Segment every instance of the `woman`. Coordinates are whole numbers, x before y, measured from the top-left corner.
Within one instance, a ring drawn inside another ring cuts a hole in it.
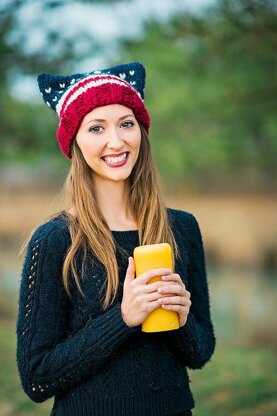
[[[157,416],[190,415],[194,405],[186,368],[201,368],[210,358],[214,350],[215,340],[210,316],[208,292],[202,239],[196,219],[189,213],[165,207],[159,188],[148,136],[150,118],[143,102],[145,77],[144,67],[137,62],[90,73],[61,76],[42,74],[38,79],[40,90],[46,103],[56,111],[59,117],[57,136],[61,150],[72,162],[67,182],[68,208],[38,228],[29,242],[22,275],[17,328],[18,341],[17,352],[18,366],[23,389],[34,402],[41,402],[51,397],[56,397],[51,415],[82,416]],[[133,251],[136,246],[168,242],[174,250],[174,269],[152,269],[136,277]],[[150,312],[160,307],[178,312],[180,329],[156,333],[143,333],[140,326]],[[152,277],[162,275],[162,281],[147,284]]]

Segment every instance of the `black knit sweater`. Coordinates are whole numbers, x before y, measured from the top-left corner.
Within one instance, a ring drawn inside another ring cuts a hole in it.
[[[182,257],[176,261],[175,272],[179,273],[191,295],[192,304],[187,322],[181,329],[158,333],[143,333],[140,326],[129,328],[122,318],[121,307],[124,281],[129,255],[133,255],[133,250],[139,243],[137,231],[112,231],[115,241],[127,251],[126,255],[117,250],[117,260],[119,269],[120,285],[116,300],[105,313],[100,308],[101,288],[105,279],[105,270],[93,255],[88,255],[81,287],[85,296],[73,288],[71,299],[65,294],[61,278],[63,262],[71,241],[66,219],[62,215],[39,227],[35,232],[29,244],[22,275],[17,326],[17,361],[23,389],[34,402],[41,402],[51,397],[55,397],[52,415],[65,416],[163,416],[176,414],[194,406],[186,368],[201,368],[210,358],[214,351],[215,339],[209,311],[209,303],[203,246],[198,224],[194,216],[183,211],[168,208],[169,219]],[[81,267],[81,256],[77,260],[77,267]]]

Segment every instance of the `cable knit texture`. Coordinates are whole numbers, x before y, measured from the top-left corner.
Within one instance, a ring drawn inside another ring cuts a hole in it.
[[[122,318],[121,307],[124,280],[127,268],[128,257],[139,244],[138,231],[111,231],[117,245],[125,249],[127,253],[117,250],[117,261],[119,269],[120,285],[116,300],[104,313],[101,309],[101,293],[105,279],[105,269],[92,254],[88,255],[81,285],[84,297],[73,286],[71,299],[66,295],[62,282],[62,265],[71,240],[65,216],[61,215],[39,227],[35,232],[29,244],[22,273],[17,326],[17,361],[23,389],[34,402],[42,402],[51,397],[55,397],[52,416],[163,416],[176,414],[194,407],[186,368],[201,368],[213,355],[215,340],[209,309],[209,301],[202,239],[197,221],[194,216],[183,211],[168,208],[168,215],[182,257],[176,261],[175,273],[179,273],[191,294],[192,304],[186,325],[179,329],[160,333],[143,333],[140,326],[129,328]],[[81,270],[80,255],[77,259],[77,268]]]

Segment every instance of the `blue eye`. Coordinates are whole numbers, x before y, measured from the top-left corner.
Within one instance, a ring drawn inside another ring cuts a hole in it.
[[[102,131],[100,130],[104,128],[103,127],[99,125],[97,125],[89,127],[89,132],[99,133]]]
[[[121,126],[125,128],[129,128],[133,126],[134,126],[134,122],[132,121],[126,121],[124,122],[123,122]]]

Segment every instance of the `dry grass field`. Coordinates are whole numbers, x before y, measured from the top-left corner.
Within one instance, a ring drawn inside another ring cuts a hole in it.
[[[182,194],[183,195],[166,196],[167,206],[188,211],[194,214],[199,221],[208,257],[211,262],[227,264],[235,264],[248,267],[276,267],[277,259],[277,195],[228,195],[224,194],[220,195],[204,195]],[[64,207],[62,199],[56,190],[51,190],[44,191],[28,189],[10,189],[3,187],[0,191],[0,242],[6,244],[10,242],[19,242],[26,238],[32,229],[51,215]]]

